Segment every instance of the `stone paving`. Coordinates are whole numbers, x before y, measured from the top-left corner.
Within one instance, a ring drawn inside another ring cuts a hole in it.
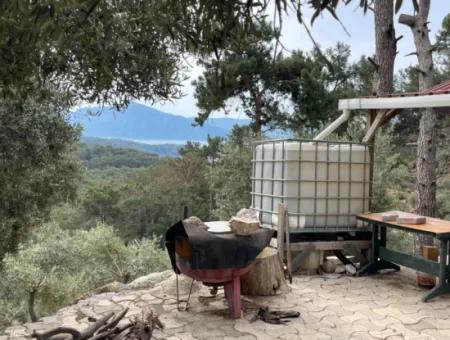
[[[165,326],[163,330],[154,332],[154,338],[176,340],[209,339],[287,339],[394,339],[450,339],[450,296],[441,296],[428,303],[419,302],[425,290],[415,286],[413,273],[406,268],[399,273],[387,273],[361,278],[335,274],[318,276],[295,276],[290,287],[290,292],[271,297],[243,298],[243,318],[235,321],[229,317],[222,290],[216,297],[211,297],[208,288],[195,283],[189,311],[178,311],[175,298],[175,276],[167,272],[162,275],[163,281],[154,284],[153,288],[131,290],[127,289],[114,293],[104,293],[82,300],[75,304],[61,309],[56,315],[42,318],[40,322],[10,327],[0,339],[29,339],[29,335],[34,329],[42,330],[62,325],[83,329],[88,323],[88,317],[129,307],[128,317],[141,313],[143,309],[149,308],[158,314]],[[250,322],[259,305],[267,305],[274,309],[299,311],[302,315],[286,325],[272,325],[260,321]],[[180,282],[181,296],[185,298],[190,282],[185,279]]]

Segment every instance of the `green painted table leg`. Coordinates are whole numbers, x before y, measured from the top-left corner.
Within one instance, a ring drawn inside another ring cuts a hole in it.
[[[397,271],[401,270],[399,266],[391,262],[380,259],[380,246],[386,247],[386,227],[376,224],[372,224],[372,257],[370,263],[363,267],[358,270],[355,275],[360,276],[366,273],[372,274],[384,269],[392,269]]]
[[[372,242],[371,257],[370,262],[366,265],[360,268],[355,274],[356,276],[360,276],[366,273],[376,273],[377,269],[377,264],[379,256],[379,228],[377,224],[371,224],[372,228]]]
[[[440,240],[439,266],[439,281],[437,285],[433,289],[423,296],[422,301],[425,302],[439,295],[450,293],[450,279],[449,266],[447,265],[448,245],[448,240]]]
[[[381,259],[378,261],[378,265],[377,270],[388,269],[392,269],[396,271],[400,271],[400,266],[391,262]],[[387,230],[386,226],[381,225],[380,228],[380,236],[379,247],[386,247],[387,239]]]

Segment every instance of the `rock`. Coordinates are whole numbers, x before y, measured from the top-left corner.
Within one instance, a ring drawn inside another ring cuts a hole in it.
[[[240,217],[232,217],[230,221],[229,220],[229,225],[232,232],[238,235],[249,235],[253,233],[260,228],[260,224],[259,220],[252,219],[244,217],[238,218]]]
[[[253,209],[246,209],[244,208],[240,210],[239,211],[235,216],[239,218],[247,218],[257,220],[259,221],[259,213],[257,210]]]
[[[172,270],[167,270],[162,272],[156,273],[152,273],[138,278],[126,285],[127,290],[128,289],[143,289],[152,288],[157,284],[169,278],[174,274]]]
[[[356,273],[356,269],[353,265],[349,264],[347,265],[345,265],[346,273],[350,275],[354,275]]]
[[[258,217],[259,213],[254,209],[241,209],[236,215],[230,219],[229,224],[230,228],[232,232],[238,235],[249,235],[253,233],[261,227],[260,222]]]
[[[335,273],[337,266],[337,265],[335,262],[331,261],[325,261],[320,267],[324,273],[329,273],[327,274]]]
[[[183,224],[186,224],[202,228],[206,230],[208,227],[201,219],[195,216],[190,216],[190,217],[183,220]]]
[[[202,288],[202,283],[194,280],[191,278],[184,275],[178,275],[178,284],[180,297],[184,298],[188,296],[192,284],[192,293],[198,292]],[[163,294],[175,297],[176,295],[176,285],[177,287],[176,279],[176,275],[172,275],[167,279],[158,284],[158,287],[161,286]],[[155,296],[158,294],[151,293]]]
[[[92,296],[104,293],[114,292],[118,292],[122,290],[126,287],[126,285],[122,283],[117,281],[113,281],[95,289],[89,292],[85,293],[77,298],[73,303],[77,303],[78,301],[86,299]]]
[[[345,265],[337,265],[337,267],[335,271],[336,274],[344,274],[346,273],[346,269]]]

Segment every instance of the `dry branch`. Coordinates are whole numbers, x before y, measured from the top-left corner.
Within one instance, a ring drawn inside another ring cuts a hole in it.
[[[33,332],[32,337],[39,340],[118,340],[122,339],[129,340],[146,340],[151,338],[154,329],[162,329],[163,325],[155,314],[151,311],[143,311],[141,315],[126,323],[118,327],[119,322],[123,320],[128,311],[128,307],[122,311],[116,314],[112,312],[105,315],[94,322],[81,332],[73,328],[67,327],[58,327],[42,333]]]

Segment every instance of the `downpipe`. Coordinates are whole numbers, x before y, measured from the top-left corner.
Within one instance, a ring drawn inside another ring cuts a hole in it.
[[[350,118],[351,111],[347,109],[344,109],[342,114],[334,121],[318,134],[313,140],[316,141],[324,140],[326,138],[340,126]]]

